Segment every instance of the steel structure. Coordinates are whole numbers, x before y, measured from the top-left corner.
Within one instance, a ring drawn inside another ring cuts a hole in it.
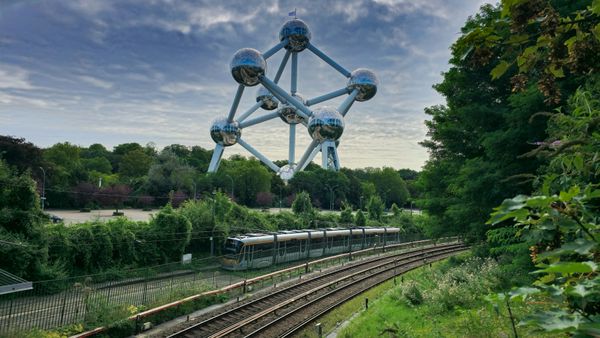
[[[322,167],[338,171],[340,167],[337,149],[345,125],[344,118],[355,101],[367,101],[376,94],[379,82],[375,74],[368,69],[360,68],[350,72],[336,62],[311,43],[311,33],[307,25],[301,20],[295,18],[285,23],[279,33],[280,43],[263,53],[251,48],[240,49],[234,55],[230,64],[231,74],[239,85],[228,115],[215,120],[210,129],[211,138],[217,143],[207,172],[217,172],[224,148],[238,143],[279,175],[285,181],[291,179],[295,173],[302,170],[311,162],[318,152],[322,152]],[[348,79],[345,87],[311,99],[306,100],[297,91],[298,67],[298,54],[305,50],[309,50]],[[278,117],[289,126],[289,141],[288,164],[279,167],[242,138],[242,130],[249,127]],[[299,124],[305,126],[313,140],[297,163],[295,159],[295,150],[296,128]],[[260,85],[256,97],[256,103],[236,118],[236,113],[245,88]],[[285,53],[274,78],[270,79],[266,76],[267,60],[283,48]],[[291,79],[290,92],[285,91],[278,83],[291,57]],[[312,108],[316,104],[344,95],[348,95],[337,108],[325,106]],[[248,118],[260,108],[270,112],[257,117]]]

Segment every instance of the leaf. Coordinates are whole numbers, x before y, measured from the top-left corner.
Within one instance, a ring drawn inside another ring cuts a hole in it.
[[[528,287],[522,287],[515,289],[510,292],[510,299],[513,300],[513,299],[523,301],[529,296],[533,295],[534,294],[540,293],[540,290],[536,288]]]
[[[573,162],[575,167],[578,171],[582,171],[583,169],[583,158],[579,155],[578,155],[574,158],[574,162]]]
[[[589,261],[584,262],[561,262],[552,264],[544,269],[535,271],[535,273],[560,273],[564,274],[583,273],[587,273],[596,271],[597,267],[596,263]]]
[[[564,73],[563,68],[558,66],[554,64],[551,64],[547,69],[554,77],[558,78],[562,78],[565,76]]]
[[[574,197],[579,194],[581,190],[580,189],[578,186],[572,186],[567,192],[563,191],[561,191],[559,195],[559,199],[564,202],[570,202],[573,198]]]
[[[546,331],[552,332],[569,330],[570,329],[575,329],[585,320],[577,313],[569,313],[563,310],[556,310],[552,311],[548,311],[537,314],[529,317],[528,323],[535,324],[542,328]]]
[[[540,254],[538,258],[545,258],[553,256],[559,256],[564,254],[568,254],[575,253],[582,255],[586,255],[590,253],[594,247],[596,247],[597,243],[593,241],[588,240],[584,238],[578,238],[571,242],[566,243],[559,248],[551,251]]]
[[[499,64],[494,67],[490,73],[492,77],[492,80],[495,80],[501,77],[508,69],[512,64],[502,60]]]

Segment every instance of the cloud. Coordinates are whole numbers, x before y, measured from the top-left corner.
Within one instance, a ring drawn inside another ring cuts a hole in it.
[[[0,64],[0,89],[11,89],[30,90],[34,89],[34,87],[29,80],[30,76],[30,72],[27,70],[18,66],[11,65],[7,64]]]
[[[110,89],[113,87],[113,83],[100,79],[99,78],[87,75],[82,75],[84,76],[78,76],[77,78],[82,81],[93,86],[104,89]]]
[[[175,83],[170,83],[160,86],[159,90],[166,93],[173,94],[179,94],[183,93],[199,91],[203,91],[207,90],[207,87],[199,84],[186,82],[179,82]]]

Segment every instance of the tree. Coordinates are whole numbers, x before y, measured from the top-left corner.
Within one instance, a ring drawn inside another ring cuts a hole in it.
[[[162,240],[156,243],[162,255],[165,262],[180,260],[185,248],[189,244],[191,237],[191,232],[192,226],[190,222],[187,218],[173,210],[170,204],[161,209],[151,221],[153,232]]]
[[[260,162],[254,159],[247,160],[242,157],[225,162],[221,171],[214,176],[215,185],[221,187],[222,191],[230,193],[232,189],[232,179],[235,191],[235,199],[242,204],[250,206],[255,206],[257,202],[257,193],[262,192],[271,191],[271,175],[267,168],[263,166]]]
[[[14,166],[20,173],[28,169],[32,169],[32,173],[37,173],[39,167],[43,165],[42,150],[33,144],[27,141],[23,138],[17,138],[9,136],[4,136],[0,135],[0,159],[4,159],[8,165]]]
[[[342,205],[342,210],[340,216],[340,223],[345,224],[350,224],[354,221],[352,213],[352,209],[351,205],[345,202]]]
[[[272,206],[273,200],[273,194],[270,192],[259,192],[256,197],[256,203],[261,207],[267,207]]]
[[[367,207],[369,218],[373,220],[381,220],[382,214],[383,216],[384,206],[383,202],[379,196],[372,196],[369,200]]]
[[[297,194],[292,204],[292,211],[297,215],[299,215],[313,212],[313,209],[310,197],[308,193],[306,192],[301,192]]]
[[[151,166],[148,172],[148,179],[145,184],[143,189],[151,195],[167,197],[168,193],[172,190],[176,191],[178,190],[189,191],[192,189],[194,176],[194,169],[184,163],[173,153],[169,151],[163,151],[158,156],[155,163]]]
[[[129,199],[132,190],[129,186],[121,184],[117,184],[119,185],[109,186],[102,189],[98,192],[98,200],[105,206],[113,206],[115,209],[115,213],[119,213],[119,209],[123,207],[123,203]]]
[[[128,152],[122,156],[119,166],[119,174],[124,178],[136,178],[141,177],[147,175],[153,159],[141,148],[137,148]]]
[[[355,225],[358,227],[362,227],[366,226],[366,218],[362,210],[358,210],[355,216]]]

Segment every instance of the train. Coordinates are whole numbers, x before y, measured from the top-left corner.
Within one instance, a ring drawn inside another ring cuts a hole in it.
[[[221,259],[222,269],[238,271],[236,270],[258,269],[277,264],[361,250],[376,246],[380,247],[400,242],[400,229],[392,227],[359,227],[357,228],[339,228],[292,230],[267,233],[253,233],[227,238],[223,247],[223,255]]]

